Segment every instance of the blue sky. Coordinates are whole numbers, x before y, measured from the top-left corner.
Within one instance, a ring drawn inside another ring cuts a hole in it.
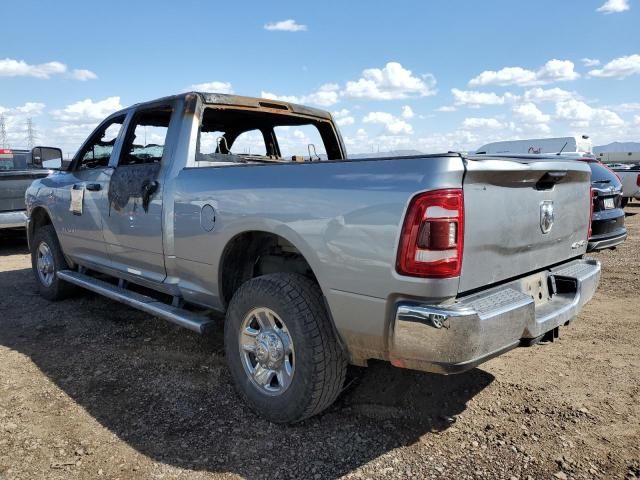
[[[59,145],[71,154],[100,119],[118,107],[200,86],[252,96],[276,96],[311,104],[335,112],[351,153],[395,149],[431,151],[474,148],[486,142],[501,139],[555,136],[588,133],[597,145],[615,140],[640,142],[640,0],[507,1],[404,1],[294,2],[114,1],[104,2],[6,0],[2,9],[3,24],[0,48],[0,112],[4,117],[10,143],[15,149],[26,145],[26,118],[32,117],[40,143]]]

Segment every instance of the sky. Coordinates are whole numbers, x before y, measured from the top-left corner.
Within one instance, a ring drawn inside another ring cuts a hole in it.
[[[472,150],[490,141],[589,134],[595,146],[615,141],[640,141],[640,0],[513,0],[335,1],[315,2],[293,1],[110,1],[106,2],[3,0],[0,51],[0,107],[10,148],[27,147],[27,119],[31,118],[37,144],[59,146],[72,155],[92,129],[110,112],[138,102],[193,89],[288,100],[332,111],[351,154],[405,149],[429,152]]]

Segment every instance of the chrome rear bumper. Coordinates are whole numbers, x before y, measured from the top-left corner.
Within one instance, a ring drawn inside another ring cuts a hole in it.
[[[582,259],[459,299],[450,305],[434,306],[406,302],[398,305],[390,336],[390,360],[394,365],[418,370],[442,373],[457,373],[470,369],[487,360],[518,346],[522,343],[534,343],[546,333],[572,320],[592,297],[598,285],[601,267],[598,261],[591,259]]]

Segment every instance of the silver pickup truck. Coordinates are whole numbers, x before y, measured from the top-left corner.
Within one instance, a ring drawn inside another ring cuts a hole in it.
[[[31,183],[36,179],[45,177],[51,173],[50,168],[60,168],[62,160],[62,152],[58,149],[47,147],[36,147],[32,150],[10,149],[0,149],[0,230],[11,229],[24,229],[26,220],[25,203],[25,192]],[[51,159],[59,152],[57,163]],[[45,159],[43,163],[43,152]]]
[[[42,295],[51,300],[61,299],[77,285],[201,333],[225,311],[224,337],[227,363],[239,394],[250,407],[273,422],[293,423],[329,407],[342,390],[348,363],[365,366],[370,359],[383,359],[398,367],[447,374],[465,371],[510,349],[557,337],[559,327],[570,323],[596,290],[600,274],[599,262],[585,257],[590,221],[590,169],[585,163],[553,157],[529,156],[500,157],[447,154],[349,160],[340,133],[328,112],[284,102],[220,94],[188,93],[133,106],[108,117],[84,143],[67,169],[34,182],[27,192],[28,230],[34,272]]]

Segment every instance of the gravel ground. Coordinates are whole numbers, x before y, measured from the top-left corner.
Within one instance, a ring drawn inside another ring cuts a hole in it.
[[[257,417],[239,403],[225,368],[221,327],[205,338],[87,292],[63,302],[49,303],[38,296],[23,238],[1,239],[0,252],[0,479],[109,479],[294,478],[317,479],[342,477],[358,479],[395,478],[559,478],[640,478],[640,371],[638,318],[640,310],[640,204],[627,206],[630,237],[621,248],[596,255],[603,263],[603,277],[599,291],[574,324],[561,330],[561,338],[554,343],[515,350],[462,375],[446,377],[397,369],[383,363],[374,363],[367,369],[354,369],[348,387],[335,405],[324,414],[292,427],[275,426]]]

